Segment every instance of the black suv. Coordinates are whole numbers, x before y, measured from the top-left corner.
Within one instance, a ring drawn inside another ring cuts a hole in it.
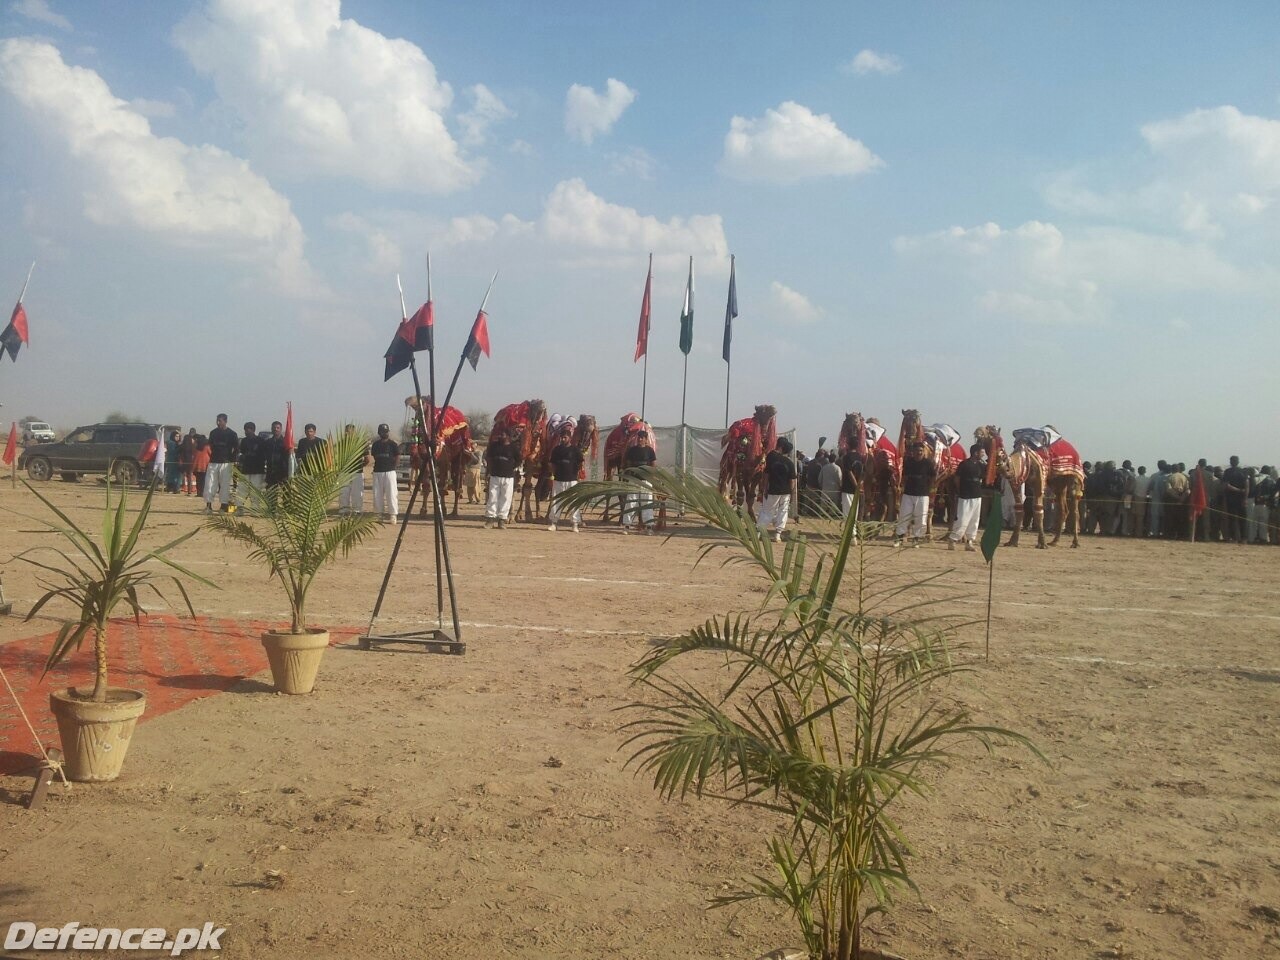
[[[76,480],[80,474],[92,473],[109,474],[120,483],[131,485],[141,480],[150,469],[150,464],[142,464],[139,459],[145,444],[156,439],[160,425],[141,423],[101,423],[77,428],[60,441],[34,447],[25,453],[21,464],[34,481],[49,480],[56,472],[65,480]]]

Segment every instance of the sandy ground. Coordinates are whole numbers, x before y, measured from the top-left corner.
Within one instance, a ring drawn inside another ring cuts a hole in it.
[[[671,538],[623,536],[614,528],[550,534],[540,526],[486,532],[466,507],[450,528],[467,656],[330,650],[312,697],[278,697],[259,679],[141,725],[119,782],[54,791],[43,810],[31,814],[16,803],[30,781],[0,777],[0,920],[130,926],[226,925],[223,955],[236,958],[353,957],[750,957],[799,941],[784,914],[762,905],[707,912],[706,899],[765,864],[766,820],[713,802],[663,802],[625,767],[615,708],[629,698],[624,673],[653,636],[673,633],[711,613],[759,603],[760,586],[744,568],[692,567],[700,536],[688,526]],[[1085,539],[1080,550],[1019,548],[998,553],[990,663],[981,661],[982,627],[964,628],[976,666],[950,689],[983,719],[1028,733],[1052,761],[1049,767],[1014,749],[964,760],[937,777],[934,797],[903,809],[921,895],[870,921],[871,943],[903,958],[1253,958],[1280,955],[1280,779],[1276,735],[1280,704],[1280,597],[1272,586],[1280,550]],[[223,587],[193,591],[198,611],[224,617],[283,618],[282,594],[233,548],[202,532],[179,555]],[[390,528],[317,583],[311,618],[325,625],[365,625],[395,536]],[[431,528],[411,525],[380,626],[399,631],[435,622]],[[988,578],[980,557],[931,546],[899,553],[877,546],[874,559],[887,570],[944,571],[954,613],[981,617]],[[38,594],[29,570],[7,558],[37,539],[32,497],[0,486],[0,558],[5,594],[23,614]],[[199,520],[193,499],[164,497],[153,535],[168,538]],[[103,496],[99,484],[54,482],[43,487],[86,520]],[[50,631],[54,622],[0,618],[0,642]]]

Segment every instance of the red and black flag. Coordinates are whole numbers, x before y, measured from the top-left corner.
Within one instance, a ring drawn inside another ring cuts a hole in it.
[[[430,299],[410,318],[401,321],[396,334],[384,355],[386,362],[384,374],[384,382],[401,371],[409,367],[415,351],[434,349],[434,308]]]
[[[482,308],[478,313],[471,329],[463,354],[475,371],[478,366],[478,362],[482,351],[486,357],[490,356],[490,344],[487,326],[487,315]]]
[[[27,316],[23,305],[20,300],[14,308],[8,325],[0,335],[0,351],[7,352],[11,359],[15,361],[21,345],[29,343],[28,325]]]

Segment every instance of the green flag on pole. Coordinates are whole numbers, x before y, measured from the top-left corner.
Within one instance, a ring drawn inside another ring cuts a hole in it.
[[[996,492],[993,497],[990,511],[984,528],[980,546],[985,559],[988,563],[992,562],[995,553],[1000,543],[1003,528],[1002,507],[1002,496],[1000,492]]]
[[[693,339],[694,287],[693,257],[690,257],[689,273],[680,321],[680,332],[679,345],[681,352],[687,356],[691,351]]]

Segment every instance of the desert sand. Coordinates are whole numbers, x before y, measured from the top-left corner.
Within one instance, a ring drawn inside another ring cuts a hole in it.
[[[766,864],[767,818],[713,801],[664,802],[626,766],[616,709],[632,696],[624,674],[654,637],[674,634],[709,615],[759,604],[763,590],[749,569],[693,562],[707,530],[677,523],[666,537],[627,536],[592,523],[580,534],[521,524],[485,531],[474,505],[448,526],[467,652],[463,657],[331,648],[312,696],[277,696],[262,675],[138,726],[122,777],[113,784],[54,787],[38,812],[21,807],[30,779],[0,776],[0,920],[178,928],[212,921],[227,928],[221,953],[228,958],[750,958],[800,941],[787,916],[763,904],[708,912],[707,900]],[[966,756],[932,777],[934,794],[901,809],[919,890],[869,922],[869,945],[903,958],[1252,958],[1280,955],[1280,653],[1275,548],[1083,538],[1080,549],[1001,549],[996,558],[990,661],[984,660],[981,621],[958,631],[972,668],[947,689],[981,719],[1029,734],[1050,764],[1014,748]],[[177,553],[222,589],[192,588],[197,613],[211,617],[281,621],[284,595],[236,548],[203,531]],[[39,503],[6,481],[0,488],[0,572],[16,615],[0,619],[0,644],[56,630],[54,618],[21,619],[39,594],[31,569],[9,557],[48,536],[38,532]],[[387,529],[321,577],[310,605],[315,624],[365,628],[396,532]],[[982,621],[988,572],[980,557],[932,544],[917,550],[869,547],[879,569],[946,573],[935,590],[949,612]],[[411,523],[379,626],[389,632],[436,625],[431,527]],[[166,539],[200,522],[197,500],[162,496],[150,536]],[[102,504],[101,484],[52,482],[41,487],[86,522]]]

